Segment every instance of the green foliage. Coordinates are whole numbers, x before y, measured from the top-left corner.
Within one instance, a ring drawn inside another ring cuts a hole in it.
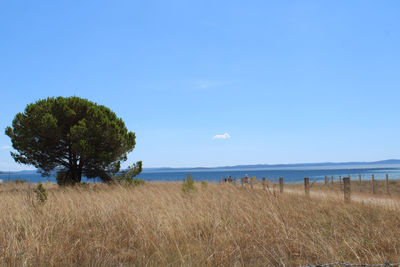
[[[24,180],[17,179],[13,181],[15,182],[13,183],[18,184],[24,184],[27,182]]]
[[[89,183],[85,182],[80,182],[82,183],[78,184],[81,188],[85,189],[89,189],[90,185]]]
[[[193,192],[197,191],[197,189],[194,183],[194,181],[191,176],[192,175],[188,174],[186,179],[185,181],[182,185],[182,191],[186,193],[189,192]]]
[[[67,176],[67,172],[63,170],[61,170],[57,172],[56,181],[57,179],[57,184],[61,186],[73,185],[74,184],[72,180]]]
[[[136,186],[144,184],[145,182],[143,179],[133,178],[142,172],[142,161],[139,161],[134,164],[133,165],[128,167],[126,171],[121,172],[121,174],[117,176],[113,176],[113,180],[123,184]]]
[[[207,189],[208,185],[209,184],[205,181],[202,181],[201,184],[202,189]]]
[[[5,132],[11,139],[13,148],[18,152],[10,152],[16,162],[35,166],[43,175],[48,176],[52,170],[59,168],[63,171],[57,174],[59,184],[63,185],[80,183],[81,177],[94,178],[98,177],[104,181],[112,181],[112,175],[119,171],[121,162],[127,160],[127,154],[135,148],[135,133],[128,131],[124,123],[116,114],[106,107],[78,97],[58,97],[44,99],[28,105],[23,113],[16,114],[11,127],[7,127]]]
[[[136,186],[145,184],[145,180],[138,178],[128,177],[126,177],[122,179],[116,179],[115,181],[122,185],[131,186]]]
[[[145,184],[145,181],[143,179],[137,178],[133,178],[135,179],[131,179],[126,181],[127,185],[134,186],[136,186]]]
[[[137,162],[131,166],[130,166],[118,176],[115,176],[113,177],[117,180],[123,180],[132,179],[136,176],[141,173],[142,169],[142,161],[139,161]]]
[[[42,183],[38,183],[37,187],[33,190],[36,195],[37,198],[39,202],[43,203],[47,201],[48,194],[46,189],[45,188]]]

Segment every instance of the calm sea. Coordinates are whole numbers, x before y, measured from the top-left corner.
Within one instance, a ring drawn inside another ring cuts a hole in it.
[[[389,166],[355,166],[320,168],[300,168],[254,169],[233,170],[231,169],[205,170],[195,170],[163,171],[143,172],[138,177],[146,180],[157,181],[183,181],[189,172],[194,180],[216,182],[220,179],[230,176],[236,178],[244,177],[246,174],[250,177],[255,176],[258,178],[264,177],[272,181],[278,181],[279,177],[283,177],[285,182],[292,183],[302,182],[305,177],[309,177],[311,181],[323,181],[325,176],[338,178],[338,176],[346,176],[350,175],[352,179],[358,179],[358,175],[362,175],[362,179],[370,179],[373,173],[376,179],[384,179],[387,173],[390,179],[400,179],[400,165],[391,165]],[[55,176],[43,177],[37,173],[26,173],[20,172],[0,175],[0,179],[4,181],[20,179],[35,183],[36,182],[56,181]],[[92,179],[89,181],[97,181]],[[83,181],[87,181],[85,178]]]

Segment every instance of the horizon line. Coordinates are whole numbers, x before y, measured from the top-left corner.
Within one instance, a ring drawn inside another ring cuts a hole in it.
[[[329,164],[364,164],[383,163],[389,161],[399,161],[399,165],[400,163],[400,159],[384,159],[386,160],[366,161],[344,161],[336,162],[332,161],[320,162],[316,162],[282,163],[275,163],[273,164],[269,163],[247,164],[229,165],[209,167],[205,166],[189,167],[144,167],[143,170],[150,169],[205,169],[228,168],[246,166],[267,166],[271,167],[278,166],[303,165],[311,165],[316,164],[314,165]],[[23,170],[0,170],[0,172],[4,173],[13,172],[32,171],[36,171],[38,169],[27,169]]]
[[[207,168],[219,168],[243,166],[269,166],[290,165],[298,165],[325,164],[339,164],[360,163],[376,163],[388,161],[399,161],[400,164],[400,159],[383,159],[385,160],[365,161],[336,161],[338,162],[332,161],[310,162],[285,163],[262,163],[248,164],[226,165],[215,166],[213,167],[207,166],[185,167],[147,167],[142,169],[186,169]]]

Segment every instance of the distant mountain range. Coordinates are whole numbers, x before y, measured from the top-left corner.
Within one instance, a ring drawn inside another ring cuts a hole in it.
[[[344,166],[342,167],[351,166],[364,166],[391,165],[400,165],[400,160],[396,159],[391,159],[387,160],[378,161],[370,162],[341,162],[337,163],[333,162],[317,163],[307,163],[285,164],[267,164],[245,165],[226,166],[216,167],[205,167],[183,168],[171,168],[167,167],[155,168],[143,168],[143,172],[147,172],[176,171],[185,171],[218,170],[222,169],[227,170],[234,170],[247,169],[245,170],[254,169],[269,169],[284,168],[319,167],[317,168],[326,167],[337,167]],[[23,174],[37,173],[37,170],[22,170],[24,171],[12,172],[15,173],[25,173]],[[9,172],[1,171],[0,170],[0,174],[6,174]]]

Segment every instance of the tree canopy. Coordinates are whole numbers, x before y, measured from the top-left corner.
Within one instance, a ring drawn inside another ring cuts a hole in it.
[[[57,169],[59,182],[66,184],[73,184],[81,182],[82,175],[88,178],[99,178],[104,181],[111,181],[113,175],[119,171],[122,162],[127,160],[127,154],[135,148],[135,133],[128,131],[124,123],[116,114],[106,107],[78,97],[59,97],[43,99],[28,105],[23,113],[16,114],[11,127],[7,127],[5,132],[11,139],[13,148],[18,152],[10,152],[16,162],[35,166],[44,175],[50,175],[51,171]],[[131,170],[138,170],[130,175],[136,175],[141,168],[141,162],[137,162]]]

